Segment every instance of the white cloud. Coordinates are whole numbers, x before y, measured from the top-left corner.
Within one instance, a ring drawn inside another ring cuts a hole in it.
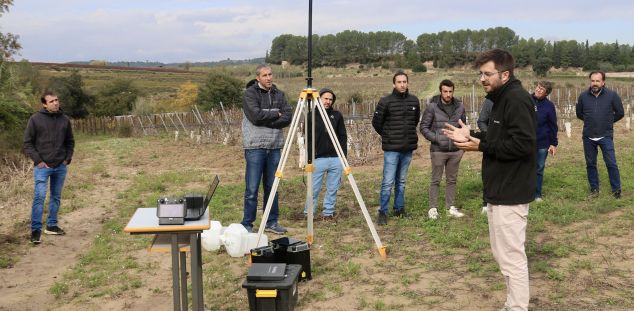
[[[22,55],[32,60],[45,61],[64,61],[93,59],[124,60],[195,61],[262,57],[275,36],[286,33],[305,36],[307,32],[307,2],[292,0],[272,0],[265,3],[242,0],[224,1],[161,1],[139,0],[131,1],[115,0],[109,1],[67,0],[63,1],[24,0],[16,2],[9,13],[2,16],[2,30],[19,34],[23,46]],[[365,31],[391,30],[401,32],[413,39],[421,33],[463,29],[478,29],[506,25],[523,37],[566,39],[629,43],[634,43],[631,31],[633,27],[634,5],[622,0],[605,2],[599,5],[596,1],[579,0],[555,1],[536,0],[531,2],[515,1],[499,1],[477,2],[468,0],[391,2],[374,0],[361,1],[322,0],[314,1],[313,33],[324,35],[349,29]]]

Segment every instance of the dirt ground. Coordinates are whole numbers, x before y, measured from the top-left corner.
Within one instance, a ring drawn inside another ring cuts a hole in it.
[[[166,156],[155,158],[152,162],[137,161],[131,166],[127,163],[120,163],[120,159],[111,151],[102,149],[98,155],[78,153],[71,165],[67,184],[81,182],[77,176],[95,166],[106,167],[106,172],[91,180],[96,185],[81,194],[86,206],[60,215],[61,225],[69,232],[64,236],[43,236],[43,244],[32,247],[28,242],[30,206],[30,197],[23,195],[15,205],[1,205],[0,234],[2,247],[11,247],[18,255],[18,261],[10,268],[0,270],[0,311],[27,310],[171,310],[172,303],[171,294],[170,256],[163,254],[149,254],[143,249],[132,255],[142,262],[155,262],[159,264],[155,273],[148,273],[142,282],[153,288],[161,288],[158,293],[146,287],[132,289],[126,294],[115,297],[99,297],[80,303],[69,304],[65,301],[56,299],[48,290],[65,273],[77,265],[79,256],[89,248],[96,234],[101,232],[101,224],[113,213],[118,194],[126,189],[130,183],[129,176],[158,167],[165,170],[182,168],[182,161],[195,161],[199,155],[183,157],[177,150],[178,146],[166,148]],[[438,304],[438,310],[495,310],[498,302],[504,299],[502,291],[486,292],[491,282],[501,282],[501,275],[494,279],[470,277],[463,268],[451,273],[439,271],[425,276],[425,280],[411,285],[410,289],[421,294],[435,294],[429,290],[436,283],[452,291],[451,297],[455,300]],[[597,246],[587,257],[617,256],[616,267],[628,272],[634,265],[634,252],[631,246],[634,236],[634,232],[630,230],[628,234],[600,239]],[[242,178],[243,167],[242,150],[237,147],[213,151],[213,161],[205,165],[210,172],[218,173],[226,183],[239,182]],[[354,310],[358,304],[357,295],[372,293],[371,285],[360,284],[352,288],[344,288],[344,294],[314,305],[303,305],[295,310]],[[531,276],[532,297],[549,297],[552,284],[542,276]],[[590,282],[606,282],[606,288],[633,285],[629,284],[615,284],[608,279],[597,281],[593,275],[580,275],[570,286],[583,288]],[[317,275],[313,281],[300,285],[300,301],[318,289],[322,283]],[[539,303],[541,298],[534,298],[531,305],[534,310],[573,310],[566,306]],[[370,157],[364,169],[374,169],[381,164],[381,157]],[[32,189],[32,178],[28,173],[15,178],[21,178],[25,188]],[[436,259],[430,245],[422,248],[418,258],[429,255],[432,260]],[[389,280],[384,271],[373,271],[372,281]],[[355,259],[364,266],[370,267],[377,257]],[[574,225],[588,232],[601,228],[587,229],[589,221]],[[379,234],[389,240],[392,233],[387,229],[380,229]],[[397,296],[385,298],[385,303],[398,303]],[[153,158],[148,154],[141,153],[134,155],[140,159]],[[401,266],[387,264],[387,272]],[[426,152],[418,151],[418,159],[427,157]],[[405,307],[404,310],[421,310],[421,307]],[[427,161],[417,160],[413,165],[420,166]],[[292,161],[286,167],[297,166]],[[455,256],[465,257],[470,254],[460,254]],[[314,251],[320,252],[318,243]],[[73,204],[64,201],[63,206]]]

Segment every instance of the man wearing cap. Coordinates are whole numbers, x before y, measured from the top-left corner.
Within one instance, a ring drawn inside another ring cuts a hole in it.
[[[323,201],[323,209],[322,216],[324,220],[330,220],[334,219],[337,192],[341,185],[342,167],[341,161],[338,157],[335,147],[328,133],[319,111],[315,109],[315,150],[314,171],[312,176],[313,190],[313,202],[314,212],[317,208],[318,198],[324,177],[326,174],[326,191]],[[330,89],[326,88],[322,88],[319,92],[321,103],[325,109],[329,120],[334,130],[338,141],[342,148],[343,156],[347,156],[347,135],[343,115],[338,111],[334,110],[333,106],[336,100],[336,94]],[[308,136],[308,155],[312,155],[312,138],[310,134]],[[308,115],[308,120],[307,129],[310,131],[312,127],[312,111]],[[307,211],[305,206],[304,212],[306,215]]]
[[[408,217],[404,205],[404,193],[408,169],[411,162],[413,150],[417,149],[418,137],[416,128],[420,118],[420,104],[419,99],[408,92],[408,75],[400,70],[393,77],[393,89],[391,94],[380,99],[375,110],[372,121],[373,128],[381,137],[384,160],[383,175],[380,194],[380,207],[378,213],[378,225],[387,225],[388,209],[392,188],[396,188],[393,207],[395,217]]]

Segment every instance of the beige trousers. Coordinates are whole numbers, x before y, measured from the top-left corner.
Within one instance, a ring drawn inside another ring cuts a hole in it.
[[[528,310],[529,300],[529,276],[527,260],[525,249],[525,242],[529,204],[509,205],[498,205],[488,204],[488,214],[487,212],[489,226],[490,242],[493,255],[499,265],[501,272],[505,278],[507,289],[507,297],[503,310],[520,310],[524,311]]]

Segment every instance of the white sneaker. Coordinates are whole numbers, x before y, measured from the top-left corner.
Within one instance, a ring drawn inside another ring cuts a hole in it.
[[[449,212],[449,216],[450,216],[454,217],[459,218],[464,216],[464,214],[457,210],[455,206],[450,206]]]
[[[542,197],[536,197],[535,200],[535,202],[539,202],[538,203],[543,201]]]
[[[482,209],[481,214],[486,215],[488,212],[488,208],[487,206],[483,206]]]
[[[439,215],[437,209],[435,208],[430,208],[428,212],[428,216],[429,218],[434,220],[438,218]]]

